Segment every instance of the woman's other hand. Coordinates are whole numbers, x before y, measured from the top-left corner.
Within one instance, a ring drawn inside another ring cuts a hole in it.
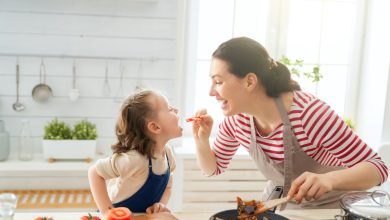
[[[213,120],[211,116],[207,114],[207,110],[206,109],[202,109],[198,111],[197,111],[195,115],[193,116],[198,119],[196,119],[194,120],[192,128],[193,128],[193,133],[195,140],[200,140],[204,141],[209,139],[211,132],[213,124]]]
[[[302,203],[302,199],[309,201],[313,199],[316,200],[325,194],[333,189],[332,180],[330,176],[326,174],[319,174],[308,172],[304,172],[292,182],[291,187],[287,195],[295,199],[298,204]]]
[[[146,213],[149,214],[163,212],[169,212],[170,214],[170,210],[162,203],[156,203],[146,209]]]

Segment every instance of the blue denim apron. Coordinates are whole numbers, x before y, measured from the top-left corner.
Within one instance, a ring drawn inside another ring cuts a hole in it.
[[[149,160],[149,173],[146,181],[142,187],[134,194],[130,197],[120,202],[113,204],[114,207],[125,207],[129,208],[133,212],[146,212],[146,209],[151,206],[155,203],[159,202],[165,190],[169,180],[170,176],[170,168],[169,159],[166,153],[167,164],[168,162],[168,168],[165,174],[159,175],[153,173],[152,168],[152,162],[150,157]]]

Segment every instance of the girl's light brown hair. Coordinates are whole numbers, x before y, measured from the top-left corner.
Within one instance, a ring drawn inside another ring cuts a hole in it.
[[[144,156],[153,157],[153,148],[155,143],[148,134],[147,129],[147,119],[155,116],[154,110],[152,105],[148,99],[156,93],[152,91],[149,90],[136,93],[130,96],[123,102],[117,122],[116,126],[116,130],[117,142],[111,146],[114,153],[123,153],[127,152],[131,150],[135,150]]]

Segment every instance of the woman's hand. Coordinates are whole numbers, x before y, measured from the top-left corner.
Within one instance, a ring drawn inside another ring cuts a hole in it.
[[[146,209],[146,213],[149,214],[163,212],[169,212],[170,214],[170,210],[162,203],[156,203]]]
[[[292,182],[291,187],[287,195],[295,199],[298,204],[301,203],[303,198],[308,201],[314,199],[316,200],[329,191],[333,190],[332,178],[327,173],[323,174],[318,174],[309,172],[305,172],[302,174]]]
[[[216,172],[217,168],[216,156],[210,146],[209,139],[211,132],[213,124],[213,120],[211,116],[207,114],[206,108],[196,112],[193,118],[192,116],[193,122],[192,126],[193,130],[193,134],[196,146],[197,162],[202,171],[207,175],[212,175]]]
[[[199,119],[194,120],[192,128],[193,128],[193,135],[196,140],[208,141],[208,140],[210,136],[213,124],[213,120],[211,116],[207,114],[207,110],[206,109],[202,109],[202,110],[197,111],[195,115],[194,116]]]

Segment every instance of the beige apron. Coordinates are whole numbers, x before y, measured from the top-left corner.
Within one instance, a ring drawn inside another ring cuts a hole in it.
[[[250,117],[251,135],[251,142],[249,150],[249,154],[253,159],[259,169],[268,180],[267,185],[262,194],[262,201],[266,200],[276,185],[277,186],[283,186],[283,196],[286,196],[290,188],[292,181],[306,171],[317,173],[325,173],[336,170],[344,169],[346,167],[326,166],[322,165],[307,155],[301,148],[294,134],[293,133],[291,124],[289,120],[288,115],[280,98],[278,96],[275,101],[283,122],[284,161],[276,163],[267,156],[261,148],[261,147],[257,145],[255,127],[253,117]],[[342,191],[333,191],[325,194],[318,200],[307,201],[303,199],[302,203],[298,205],[294,202],[290,202],[286,205],[288,209],[305,208],[339,208],[339,198],[346,192]],[[282,210],[286,207],[282,205],[281,210]]]

